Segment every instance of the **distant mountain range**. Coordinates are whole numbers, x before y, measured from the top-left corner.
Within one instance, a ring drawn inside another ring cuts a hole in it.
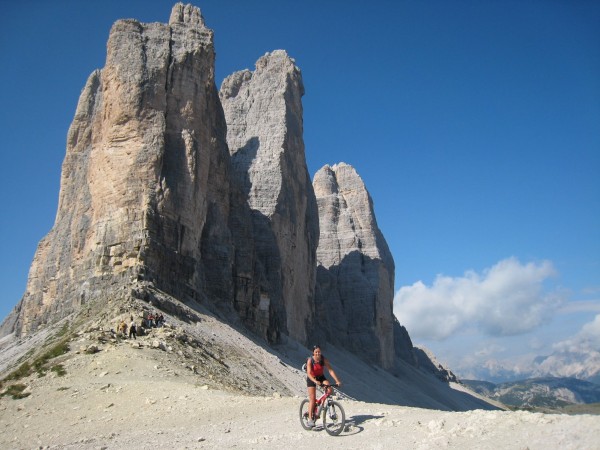
[[[590,382],[600,384],[600,352],[593,350],[583,350],[576,350],[555,352],[550,355],[537,357],[526,367],[519,365],[493,360],[488,361],[484,366],[466,371],[455,370],[461,378],[484,380],[495,384],[534,378],[554,377],[559,378],[573,378]]]
[[[477,393],[511,407],[560,410],[564,412],[570,405],[584,405],[600,402],[600,352],[583,348],[577,350],[559,351],[547,356],[538,356],[525,368],[521,365],[491,360],[482,367],[469,371],[467,376],[460,377],[461,382]]]
[[[550,375],[558,377],[571,377],[600,384],[600,352],[593,350],[579,350],[577,351],[570,351],[556,352],[549,356],[539,356],[534,361],[534,374],[538,376],[545,375]]]
[[[462,383],[474,391],[484,396],[501,402],[507,406],[537,408],[548,408],[555,409],[575,404],[600,403],[600,385],[574,378],[543,377],[545,378],[534,378],[497,384],[485,381],[471,380],[461,380]]]

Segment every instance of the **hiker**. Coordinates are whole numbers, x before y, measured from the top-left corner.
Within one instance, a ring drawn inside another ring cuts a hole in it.
[[[129,327],[129,338],[131,339],[132,335],[133,337],[133,338],[137,340],[137,336],[136,338],[137,333],[136,326],[134,321],[132,318],[132,320]]]

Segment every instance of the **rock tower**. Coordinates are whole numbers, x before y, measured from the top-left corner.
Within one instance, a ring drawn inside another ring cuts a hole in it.
[[[150,301],[166,294],[193,307],[199,303],[245,325],[266,341],[276,343],[288,336],[304,344],[319,336],[383,367],[392,369],[397,358],[416,364],[409,335],[392,316],[394,262],[375,219],[372,201],[360,177],[349,164],[322,167],[312,184],[307,169],[303,137],[302,76],[293,59],[280,49],[259,58],[254,69],[236,72],[224,80],[219,91],[215,85],[213,34],[196,6],[176,4],[167,24],[120,20],[110,30],[105,67],[92,73],[83,89],[68,136],[55,224],[36,250],[24,296],[0,328],[0,335],[25,336],[78,310],[90,302],[132,297]]]
[[[392,367],[395,355],[393,326],[394,262],[386,242],[376,223],[372,200],[362,180],[352,166],[342,163],[323,167],[316,173],[313,183],[319,209],[320,231],[320,241],[317,253],[318,262],[316,299],[319,320],[327,323],[328,339],[364,356],[386,368]]]
[[[255,255],[237,267],[235,298],[237,307],[243,311],[257,309],[252,305],[258,300],[258,310],[285,311],[285,325],[290,335],[304,342],[314,314],[315,257],[319,234],[316,201],[306,163],[303,138],[303,115],[301,99],[304,89],[300,71],[284,50],[278,50],[259,58],[254,72],[246,70],[232,74],[222,82],[220,93],[228,128],[227,137],[236,187],[241,194],[235,212],[243,212],[246,206],[250,211],[248,223],[252,225],[251,241],[255,242]],[[259,284],[263,278],[269,286],[268,290]],[[245,249],[244,241],[238,241],[238,248]],[[248,288],[248,280],[254,280]]]

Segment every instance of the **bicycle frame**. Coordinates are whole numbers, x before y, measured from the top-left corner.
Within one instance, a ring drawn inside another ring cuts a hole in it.
[[[321,415],[322,409],[325,404],[325,400],[329,397],[331,396],[330,389],[333,391],[333,387],[330,387],[329,385],[328,385],[321,386],[324,388],[324,392],[317,400],[316,398],[315,407],[315,411],[313,412],[313,416],[315,419]]]
[[[326,398],[330,396],[329,392],[329,388],[325,388],[325,390],[323,394],[316,400],[316,404],[320,405]]]

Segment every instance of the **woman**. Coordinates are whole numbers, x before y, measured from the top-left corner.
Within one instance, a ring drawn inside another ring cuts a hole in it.
[[[327,368],[328,372],[334,379],[337,385],[342,385],[327,359],[322,355],[320,347],[317,345],[313,347],[313,355],[308,359],[306,368],[307,376],[307,387],[309,399],[309,411],[308,409],[309,418],[307,425],[312,427],[315,425],[313,415],[316,402],[316,385],[331,385],[324,375],[324,368]]]

